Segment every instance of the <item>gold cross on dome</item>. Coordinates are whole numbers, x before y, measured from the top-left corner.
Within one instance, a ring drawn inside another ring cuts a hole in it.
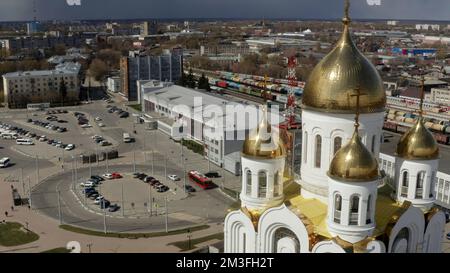
[[[360,107],[360,97],[363,96],[368,95],[364,93],[361,93],[361,91],[360,87],[358,87],[355,89],[355,93],[349,96],[356,97],[356,103],[355,120],[355,128],[357,129],[359,126]]]
[[[345,14],[344,12],[345,18],[349,18],[349,12],[350,4],[350,0],[345,0]]]
[[[419,112],[420,117],[422,117],[423,113],[423,107],[425,88],[425,80],[424,76],[422,76],[421,83],[420,99]]]

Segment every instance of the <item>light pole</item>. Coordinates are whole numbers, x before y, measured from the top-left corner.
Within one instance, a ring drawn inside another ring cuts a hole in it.
[[[91,247],[93,244],[92,243],[88,243],[87,246],[89,250],[89,253],[91,253]]]
[[[30,209],[32,205],[31,200],[31,191],[30,182],[30,178],[28,175],[28,198]]]
[[[126,215],[125,214],[125,210],[124,199],[124,191],[123,180],[121,183],[121,191],[122,207],[122,216]]]
[[[91,155],[87,156],[89,157],[89,172],[91,178],[92,176],[92,172],[91,159]]]
[[[133,145],[133,173],[136,173],[136,156],[135,145]]]
[[[106,162],[106,173],[109,173],[108,156],[109,158],[108,152],[105,152]]]
[[[153,203],[152,200],[152,194],[150,184],[149,187],[149,201],[150,211],[149,209],[150,213],[150,215],[151,217],[153,213],[152,212]]]
[[[23,168],[21,168],[21,179],[23,194],[24,197],[25,195],[25,185],[23,175]]]
[[[190,229],[188,229],[187,234],[188,232],[187,238],[188,236],[188,250],[192,249],[191,248],[191,239],[192,235]]]
[[[103,205],[103,213],[104,211],[103,216],[104,232],[104,234],[107,234],[106,218],[106,207],[105,203],[106,205],[105,199],[101,199],[103,200],[101,201]]]
[[[168,208],[167,195],[165,198],[165,228],[167,234],[168,232]]]
[[[151,164],[152,168],[152,175],[154,175],[154,150],[152,147],[152,166]]]
[[[38,160],[38,156],[37,154],[35,159],[36,171],[36,179],[37,177],[36,181],[36,184],[39,184],[39,165]]]
[[[62,224],[62,214],[61,207],[60,196],[60,192],[58,189],[57,193],[58,209],[58,213],[60,225]]]

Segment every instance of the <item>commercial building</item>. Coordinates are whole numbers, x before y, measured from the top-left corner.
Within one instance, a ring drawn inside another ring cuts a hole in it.
[[[448,88],[432,88],[430,94],[426,94],[428,95],[428,99],[434,103],[445,105],[450,105],[450,88],[446,87]]]
[[[178,81],[180,79],[183,72],[183,57],[179,50],[172,50],[171,52],[167,51],[163,54],[159,56],[147,56],[123,57],[120,62],[120,70],[122,90],[121,93],[128,101],[139,101],[137,81],[142,80],[154,80],[174,82]]]
[[[203,56],[215,56],[224,54],[235,55],[246,55],[250,53],[250,49],[249,46],[245,45],[240,46],[233,44],[218,44],[220,45],[210,46],[206,46],[204,45],[200,46],[200,55]]]
[[[140,34],[141,36],[156,35],[157,33],[157,27],[158,29],[157,21],[155,20],[151,21],[146,21],[141,24],[140,29]]]
[[[120,77],[109,77],[107,80],[107,88],[108,92],[110,92],[117,93],[121,91],[121,81]]]
[[[226,156],[241,150],[245,137],[250,129],[254,128],[257,124],[257,120],[255,115],[246,114],[254,109],[257,116],[257,108],[242,102],[230,96],[211,95],[206,93],[174,85],[158,88],[159,84],[151,83],[143,97],[142,108],[145,116],[151,120],[157,117],[159,130],[167,134],[172,138],[176,140],[184,139],[194,141],[204,146],[204,156],[216,165],[223,166],[226,158],[227,160],[227,166],[234,166],[240,162],[240,157]],[[282,118],[275,113],[271,114],[272,124],[278,124]],[[239,168],[228,167],[229,170],[238,172]],[[250,120],[250,117],[255,117],[255,120]],[[145,90],[145,85],[141,88]],[[233,162],[233,157],[237,160]]]
[[[40,31],[40,23],[35,21],[27,23],[27,34],[30,35],[34,34]]]
[[[76,103],[79,99],[80,86],[79,79],[79,73],[81,66],[79,63],[64,63],[57,66],[52,70],[29,71],[8,73],[3,75],[3,88],[6,107],[13,108],[26,108],[27,104],[34,103],[71,104]],[[61,89],[63,81],[66,88],[66,95],[63,97]]]

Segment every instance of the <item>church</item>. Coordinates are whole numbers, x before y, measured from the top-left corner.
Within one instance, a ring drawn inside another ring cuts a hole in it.
[[[394,185],[386,183],[377,160],[380,150],[386,98],[381,78],[372,64],[357,48],[351,37],[350,30],[349,5],[347,0],[342,35],[335,47],[313,70],[304,90],[302,102],[302,149],[300,178],[289,178],[284,175],[286,156],[285,145],[279,136],[279,129],[271,125],[267,117],[267,109],[263,106],[263,116],[259,124],[246,138],[241,155],[242,176],[241,205],[239,210],[229,212],[224,221],[224,249],[226,253],[440,253],[445,223],[445,214],[434,207],[434,184],[439,162],[439,148],[433,136],[424,125],[421,116],[411,129],[402,137],[397,145]]]

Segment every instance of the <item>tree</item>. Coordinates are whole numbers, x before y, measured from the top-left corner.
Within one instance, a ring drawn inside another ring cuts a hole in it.
[[[108,67],[106,63],[99,59],[94,59],[90,65],[89,68],[89,70],[94,79],[98,81],[102,80],[108,73]]]
[[[208,91],[212,91],[211,90],[208,79],[203,73],[198,82],[198,88],[201,89]]]
[[[59,87],[59,91],[61,98],[61,102],[62,106],[64,106],[64,102],[66,97],[67,97],[67,87],[65,82],[64,79],[61,79],[61,82]]]
[[[192,89],[196,88],[196,83],[193,75],[192,70],[190,70],[188,75],[187,78],[187,87],[192,88]]]
[[[185,87],[187,86],[187,75],[184,73],[182,73],[181,78],[178,80],[177,85],[179,85]]]

